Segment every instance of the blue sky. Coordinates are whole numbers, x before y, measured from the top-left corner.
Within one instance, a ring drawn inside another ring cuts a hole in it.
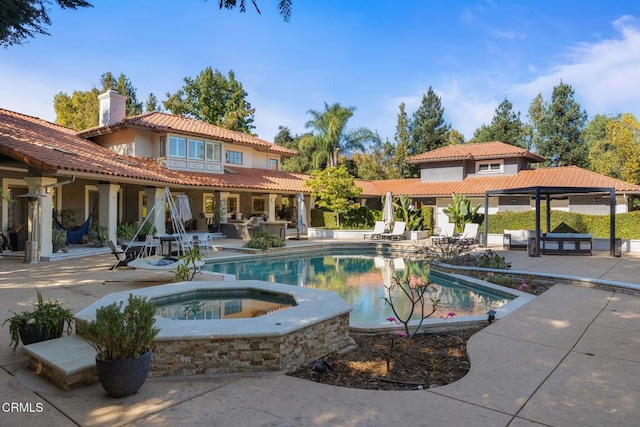
[[[640,2],[621,0],[615,2],[542,0],[537,1],[353,0],[293,0],[292,20],[286,24],[277,13],[276,0],[258,0],[263,15],[258,15],[250,4],[246,13],[218,10],[217,0],[93,0],[94,8],[62,12],[55,4],[51,6],[51,36],[38,36],[24,45],[0,49],[0,107],[54,121],[53,96],[57,93],[91,89],[104,71],[127,75],[137,90],[138,98],[144,101],[151,91],[161,99],[182,86],[184,76],[194,77],[208,65],[225,73],[232,69],[248,93],[248,100],[255,109],[255,133],[271,142],[281,124],[290,128],[293,133],[304,133],[309,109],[323,110],[325,101],[358,108],[347,127],[367,126],[393,141],[399,104],[404,101],[411,115],[430,85],[441,98],[446,120],[469,140],[477,127],[490,122],[497,106],[506,96],[525,122],[530,102],[539,92],[549,101],[553,87],[562,81],[573,86],[576,99],[591,117],[596,114],[640,113]]]

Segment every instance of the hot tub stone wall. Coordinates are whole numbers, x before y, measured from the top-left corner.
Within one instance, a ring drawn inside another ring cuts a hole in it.
[[[290,372],[304,364],[347,347],[352,343],[349,333],[349,317],[347,313],[281,336],[259,337],[207,338],[192,340],[164,340],[156,342],[149,377],[201,375],[224,373],[241,373],[275,371]]]

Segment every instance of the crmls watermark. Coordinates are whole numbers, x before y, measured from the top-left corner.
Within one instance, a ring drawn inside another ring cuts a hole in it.
[[[24,402],[3,402],[1,406],[2,413],[39,413],[43,412],[44,408],[43,403],[37,402],[38,403]]]

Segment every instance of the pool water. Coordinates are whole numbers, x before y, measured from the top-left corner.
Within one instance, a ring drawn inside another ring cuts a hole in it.
[[[325,256],[305,256],[255,259],[211,264],[205,264],[204,270],[234,275],[240,280],[252,279],[332,291],[338,294],[353,307],[350,317],[351,326],[379,324],[387,318],[395,315],[383,297],[388,294],[388,287],[395,282],[394,278],[407,279],[414,281],[429,278],[428,264],[409,259],[362,255],[329,255]],[[433,292],[427,293],[427,308],[430,312],[430,298],[440,301],[437,311],[431,317],[445,317],[453,311],[457,317],[484,314],[489,310],[498,308],[513,299],[513,296],[459,281],[453,283],[446,275],[432,274]],[[409,300],[397,285],[390,295],[401,318],[408,317],[412,307]],[[413,318],[420,319],[418,306]]]
[[[152,299],[151,301],[156,307],[156,314],[172,320],[215,320],[241,318],[255,318],[276,311],[282,310],[297,305],[291,296],[254,291],[246,289],[220,292],[216,291],[206,291],[186,292],[175,295]]]

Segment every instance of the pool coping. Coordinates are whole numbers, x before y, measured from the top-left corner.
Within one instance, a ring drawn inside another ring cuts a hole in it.
[[[214,320],[173,320],[156,315],[156,324],[161,330],[153,341],[177,340],[190,340],[208,338],[223,338],[281,336],[350,312],[353,308],[334,292],[292,286],[255,280],[225,280],[223,281],[198,281],[173,283],[128,291],[112,293],[101,298],[74,315],[75,320],[86,322],[94,321],[97,308],[113,303],[126,302],[130,293],[151,299],[191,291],[210,289],[252,289],[288,295],[294,298],[297,305],[287,309],[266,314],[257,318],[246,318]]]

